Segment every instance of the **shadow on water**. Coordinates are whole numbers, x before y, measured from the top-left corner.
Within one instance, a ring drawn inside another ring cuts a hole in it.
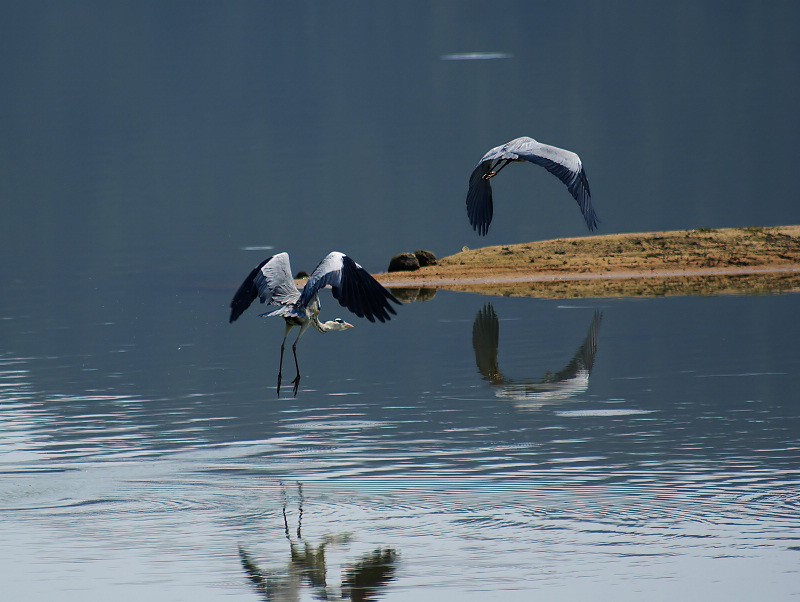
[[[328,583],[328,563],[326,554],[329,547],[348,545],[352,539],[350,532],[324,536],[321,543],[315,546],[302,538],[303,499],[302,484],[298,482],[298,517],[295,541],[291,534],[286,509],[286,492],[284,488],[283,520],[285,536],[289,544],[290,558],[285,568],[267,569],[260,568],[253,557],[243,546],[239,545],[239,556],[243,567],[255,589],[265,600],[278,602],[299,599],[302,587],[310,587],[314,599],[335,599],[361,601],[376,600],[382,589],[393,579],[396,568],[397,552],[392,548],[377,548],[360,556],[358,560],[344,565],[340,581],[339,596]]]
[[[498,397],[512,399],[521,407],[528,409],[536,409],[547,404],[565,400],[587,391],[591,372],[597,350],[597,338],[602,316],[601,312],[595,311],[586,336],[570,361],[562,368],[555,372],[548,371],[541,377],[513,379],[505,377],[498,364],[499,320],[491,303],[487,303],[478,312],[473,324],[472,342],[477,366],[484,379],[492,384]]]

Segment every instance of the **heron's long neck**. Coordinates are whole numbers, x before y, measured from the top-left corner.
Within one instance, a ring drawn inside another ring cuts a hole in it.
[[[312,326],[321,333],[326,333],[331,329],[324,323],[320,322],[319,317],[320,309],[320,305],[317,297],[315,295],[311,302],[306,306],[306,313]]]
[[[325,333],[329,331],[330,327],[325,323],[320,322],[317,315],[311,315],[310,321],[313,327],[321,333]]]

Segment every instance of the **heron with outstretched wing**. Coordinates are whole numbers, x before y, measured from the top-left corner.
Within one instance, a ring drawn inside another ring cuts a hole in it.
[[[390,320],[390,314],[397,314],[389,301],[401,304],[395,297],[349,256],[339,252],[330,252],[313,271],[302,289],[296,286],[292,274],[288,254],[284,252],[269,257],[252,270],[238,289],[231,302],[230,323],[234,322],[258,297],[261,303],[278,306],[278,309],[259,315],[263,317],[279,316],[285,318],[286,328],[281,347],[277,391],[280,396],[284,350],[286,338],[293,327],[300,327],[299,333],[292,347],[297,374],[293,382],[293,393],[297,395],[300,379],[300,374],[296,351],[299,340],[310,326],[322,333],[345,330],[354,327],[340,318],[324,322],[319,321],[320,305],[318,294],[323,287],[330,286],[334,297],[342,305],[359,317],[382,322]]]
[[[468,217],[473,228],[482,236],[486,235],[493,216],[493,200],[490,180],[498,174],[508,163],[527,161],[543,167],[562,181],[577,202],[590,231],[596,228],[599,220],[592,205],[590,190],[585,171],[578,155],[570,151],[541,143],[529,137],[521,137],[489,150],[477,164],[470,177],[468,193],[466,199]]]

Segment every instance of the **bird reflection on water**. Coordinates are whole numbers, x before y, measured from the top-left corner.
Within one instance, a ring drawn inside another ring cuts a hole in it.
[[[327,600],[333,599],[361,601],[376,600],[382,589],[393,579],[396,568],[397,552],[392,548],[377,548],[361,556],[357,561],[346,566],[342,575],[339,595],[327,584],[326,550],[328,546],[348,545],[353,537],[348,533],[328,535],[316,547],[302,538],[303,499],[302,485],[298,482],[298,521],[296,533],[297,541],[293,540],[290,532],[285,499],[283,508],[284,530],[290,549],[290,559],[285,569],[261,569],[256,563],[252,555],[239,545],[239,554],[242,565],[250,581],[265,601],[281,602],[300,599],[303,586],[311,587],[313,598]]]
[[[477,366],[484,379],[490,382],[495,388],[495,394],[499,397],[514,400],[519,406],[531,409],[570,398],[588,390],[589,376],[593,366],[597,349],[597,339],[602,313],[595,311],[586,337],[570,361],[558,372],[546,372],[543,376],[536,378],[511,379],[504,376],[500,369],[498,362],[499,320],[491,303],[487,303],[477,314],[473,324],[473,345]]]

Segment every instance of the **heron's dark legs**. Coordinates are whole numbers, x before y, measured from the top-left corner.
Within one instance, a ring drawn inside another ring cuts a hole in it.
[[[488,180],[495,176],[507,165],[511,162],[509,159],[501,159],[498,163],[496,168],[491,170],[482,176],[484,179]]]
[[[292,346],[292,348],[296,370],[296,378],[292,381],[293,385],[293,392],[296,397],[301,377],[299,367],[296,351],[296,349],[300,339],[311,324],[311,320],[305,320],[300,326],[300,330],[296,339]]]
[[[278,376],[277,381],[277,395],[280,396],[280,392],[282,377],[282,365],[284,354],[285,345],[285,341],[290,331],[293,326],[287,322],[286,327],[285,334],[281,346],[280,359]]]
[[[292,346],[296,369],[296,378],[292,381],[293,385],[293,391],[295,397],[298,390],[301,377],[300,375],[299,366],[296,353],[296,348],[300,337],[298,337]]]
[[[284,343],[282,343],[281,348],[280,359],[279,370],[277,380],[277,395],[280,396],[280,391],[282,376],[282,366],[284,351]],[[285,342],[285,337],[284,340]]]
[[[300,325],[300,330],[298,335],[292,346],[293,355],[297,374],[295,378],[292,382],[294,395],[296,396],[299,387],[300,377],[299,365],[296,352],[297,344],[304,333],[310,325],[310,321],[297,322],[292,323],[287,318],[285,334],[281,346],[281,352],[278,376],[277,393],[279,397],[282,378],[282,368],[285,346],[285,342],[291,329],[295,326]]]

